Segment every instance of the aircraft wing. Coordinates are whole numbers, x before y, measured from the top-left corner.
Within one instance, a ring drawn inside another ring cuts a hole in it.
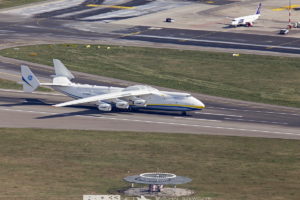
[[[54,105],[56,107],[61,107],[66,106],[79,104],[93,102],[99,101],[108,100],[125,97],[138,96],[152,94],[156,93],[155,92],[147,89],[140,89],[138,90],[134,90],[118,92],[111,93],[99,95],[88,97],[76,100],[70,101],[67,102]]]

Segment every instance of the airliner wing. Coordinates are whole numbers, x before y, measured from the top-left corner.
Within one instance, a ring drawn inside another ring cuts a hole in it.
[[[105,94],[88,97],[76,100],[70,101],[67,102],[54,105],[56,107],[61,107],[66,106],[79,104],[93,102],[106,100],[110,100],[112,99],[125,97],[138,96],[146,95],[150,94],[154,94],[156,92],[146,89],[142,89],[137,90],[133,90],[118,92]]]

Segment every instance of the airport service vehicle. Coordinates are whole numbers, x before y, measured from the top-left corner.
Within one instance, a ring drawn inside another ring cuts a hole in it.
[[[289,33],[289,29],[280,29],[279,34],[284,35],[285,35]]]
[[[60,107],[88,103],[95,103],[100,111],[104,111],[108,112],[112,110],[112,108],[125,109],[147,109],[171,111],[181,111],[184,116],[187,111],[201,110],[206,106],[199,100],[187,93],[162,91],[146,85],[135,85],[124,88],[118,87],[96,86],[97,85],[80,84],[71,82],[74,77],[72,73],[68,70],[60,60],[55,59],[53,60],[55,73],[52,77],[53,77],[52,83],[40,83],[36,76],[31,71],[28,66],[22,65],[21,69],[23,88],[23,92],[32,92],[40,86],[49,86],[59,92],[77,100],[70,101],[54,105],[56,107]]]
[[[246,26],[250,27],[254,25],[253,24],[260,16],[260,12],[262,4],[260,3],[257,9],[256,14],[252,15],[245,16],[241,17],[235,18],[232,20],[231,25],[235,27],[240,26]]]

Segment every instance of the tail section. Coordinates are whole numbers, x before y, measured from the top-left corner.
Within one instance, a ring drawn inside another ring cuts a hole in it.
[[[262,4],[260,3],[257,9],[256,14],[257,15],[258,15],[262,12],[261,11]]]
[[[54,76],[56,77],[60,77],[60,76],[68,78],[70,80],[74,78],[75,78],[71,72],[67,69],[61,61],[57,59],[53,59],[54,66],[56,75]]]
[[[23,87],[23,91],[26,92],[32,92],[37,89],[40,85],[40,83],[38,79],[37,78],[27,66],[23,65],[21,67],[21,71]]]
[[[57,86],[68,86],[72,84],[70,80],[74,78],[73,74],[68,70],[60,60],[54,59],[53,61],[55,70],[55,74],[53,77],[52,83],[40,83],[36,76],[33,73],[27,66],[23,65],[21,66],[21,70],[23,87],[23,91],[26,92],[32,92],[36,90],[39,86],[48,86],[52,87]]]
[[[75,78],[71,72],[67,69],[61,61],[57,59],[53,59],[53,62],[55,70],[55,75],[51,76],[53,77],[53,85],[62,86],[67,86],[71,84],[71,79]]]

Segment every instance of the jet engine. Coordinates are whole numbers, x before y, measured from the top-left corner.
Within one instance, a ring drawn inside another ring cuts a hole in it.
[[[107,111],[107,112],[111,111],[112,107],[111,105],[103,102],[99,102],[98,105],[98,109],[101,111]]]
[[[129,107],[129,103],[127,101],[119,100],[119,99],[114,103],[116,103],[116,107],[122,109],[128,109]]]
[[[146,106],[146,100],[142,99],[137,99],[139,98],[133,100],[133,104],[136,106],[142,106],[140,107],[145,106]]]

